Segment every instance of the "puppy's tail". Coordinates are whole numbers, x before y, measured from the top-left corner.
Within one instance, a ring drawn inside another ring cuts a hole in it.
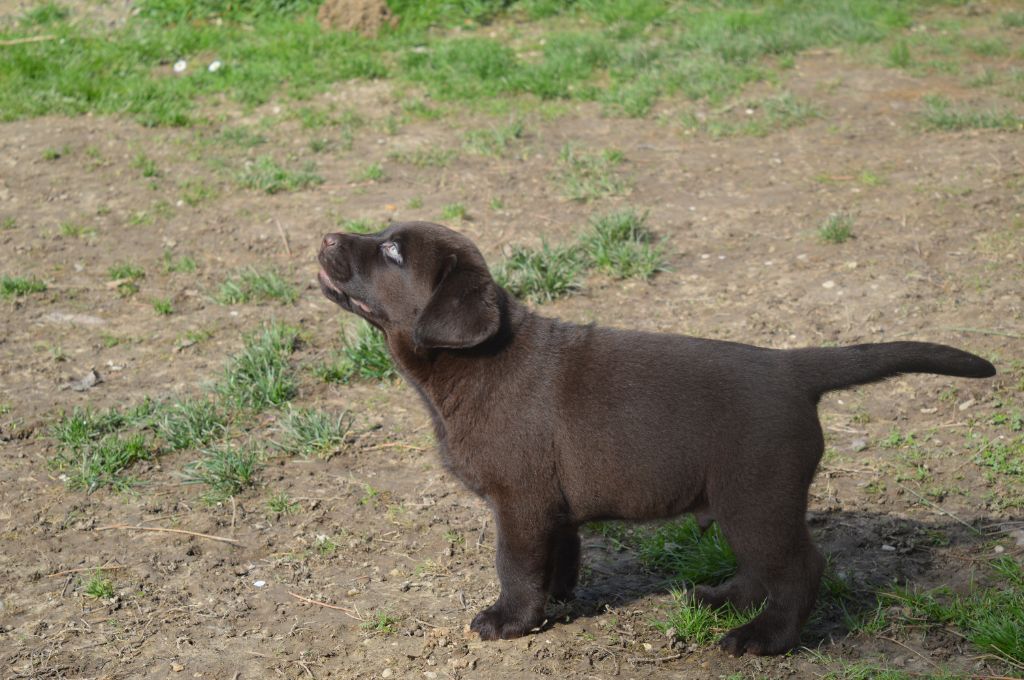
[[[826,392],[872,382],[907,373],[927,373],[972,378],[984,378],[994,376],[997,370],[989,361],[967,352],[944,345],[920,342],[892,342],[888,343],[865,344],[834,348],[809,348],[792,350],[793,367],[799,381],[811,389],[816,398]]]

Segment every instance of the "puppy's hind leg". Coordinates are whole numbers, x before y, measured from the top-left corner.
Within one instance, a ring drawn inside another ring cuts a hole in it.
[[[581,550],[580,538],[575,525],[558,528],[552,535],[552,545],[548,570],[547,589],[552,599],[560,601],[568,601],[573,599],[578,578]]]
[[[789,508],[786,515],[767,513],[762,517],[743,517],[720,518],[724,532],[738,559],[740,571],[736,578],[744,577],[746,593],[765,592],[767,596],[763,611],[750,622],[728,632],[720,642],[721,648],[737,657],[746,652],[759,655],[770,655],[783,653],[799,644],[801,630],[815,604],[825,561],[813,544],[804,519],[803,503],[798,508]],[[767,509],[754,500],[749,507]],[[757,591],[750,586],[756,582],[764,591]]]
[[[724,606],[728,604],[741,611],[760,606],[765,600],[767,596],[767,591],[755,574],[749,570],[741,569],[736,574],[717,586],[699,585],[694,588],[693,600],[698,604],[714,609]]]

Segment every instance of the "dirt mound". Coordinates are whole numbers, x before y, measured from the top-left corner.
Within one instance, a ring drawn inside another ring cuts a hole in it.
[[[367,36],[375,36],[384,24],[394,25],[396,20],[384,0],[325,0],[318,12],[318,20],[325,29],[348,31],[357,31]]]

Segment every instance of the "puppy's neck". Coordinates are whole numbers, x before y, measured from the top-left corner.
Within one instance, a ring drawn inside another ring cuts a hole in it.
[[[528,309],[499,287],[500,324],[496,333],[480,345],[464,349],[426,349],[417,347],[409,334],[396,333],[388,335],[388,344],[393,358],[402,375],[414,386],[437,414],[445,418],[451,417],[465,400],[479,398],[478,392],[489,384],[488,377],[514,362],[514,347],[518,338],[534,316]]]

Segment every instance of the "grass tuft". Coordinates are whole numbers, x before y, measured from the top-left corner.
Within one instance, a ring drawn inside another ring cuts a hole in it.
[[[354,337],[349,337],[347,332],[343,334],[341,350],[333,361],[319,366],[315,369],[315,373],[325,382],[349,382],[354,379],[373,380],[385,380],[395,377],[397,373],[387,348],[386,340],[382,334],[365,321],[361,321],[356,330]]]
[[[212,502],[220,501],[235,495],[254,484],[255,477],[262,464],[261,452],[253,445],[242,447],[231,444],[222,444],[205,450],[201,458],[188,464],[183,471],[183,477],[186,483],[206,485],[210,489],[205,495],[206,500]]]
[[[122,473],[137,461],[150,459],[152,454],[143,434],[137,433],[122,437],[111,433],[96,441],[60,451],[51,463],[55,468],[64,472],[69,488],[85,491],[91,493],[102,487],[108,487],[120,491],[130,487],[135,483],[132,478]]]
[[[34,293],[46,292],[47,288],[45,283],[35,278],[15,277],[5,276],[0,279],[0,297],[10,298],[13,297],[20,297]]]
[[[576,248],[552,247],[545,243],[538,251],[518,246],[513,246],[509,256],[495,268],[493,275],[498,284],[518,298],[539,303],[548,302],[568,295],[579,288],[578,279],[584,267],[584,263]]]
[[[216,302],[227,305],[276,300],[284,304],[292,304],[298,299],[299,294],[297,289],[277,272],[272,270],[264,271],[248,268],[238,272],[222,283],[220,289],[215,297]]]
[[[87,581],[83,584],[83,591],[87,596],[98,599],[109,599],[115,596],[115,589],[112,581],[103,570],[98,569],[92,573]]]
[[[301,409],[289,408],[280,421],[277,428],[283,437],[276,443],[276,447],[285,454],[307,457],[314,455],[326,459],[334,455],[343,445],[353,423],[353,417],[345,411],[335,417],[324,412],[311,409]]]
[[[993,654],[1015,665],[1024,664],[1024,569],[1011,556],[1007,555],[990,562],[990,567],[1002,581],[997,587],[983,588],[976,586],[967,595],[959,595],[946,588],[920,592],[907,589],[898,589],[879,595],[879,612],[886,611],[897,618],[891,622],[941,627],[954,626],[962,631],[964,636],[984,652]]]
[[[467,150],[477,154],[496,157],[502,156],[507,152],[510,145],[515,141],[522,138],[524,131],[524,127],[522,121],[515,121],[503,126],[495,126],[467,132],[464,139],[464,145]]]
[[[974,129],[991,129],[1005,131],[1019,131],[1024,129],[1024,117],[1008,110],[1004,111],[988,110],[954,109],[948,99],[940,96],[932,96],[925,99],[926,106],[923,116],[927,128],[938,130],[955,131]]]
[[[162,410],[161,416],[157,423],[157,433],[171,450],[196,449],[223,435],[226,430],[226,417],[215,402],[204,399],[185,399]]]
[[[591,264],[602,272],[618,278],[640,278],[646,280],[662,269],[660,248],[652,244],[652,236],[646,228],[647,213],[640,214],[631,208],[592,218],[591,223],[591,232],[583,236],[581,243]]]
[[[226,403],[233,407],[258,410],[282,404],[292,398],[296,392],[295,379],[287,358],[295,349],[299,329],[283,324],[274,323],[266,326],[259,332],[246,337],[243,351],[232,357],[221,381],[215,388]]]
[[[848,240],[853,237],[852,229],[853,221],[853,217],[845,213],[835,213],[828,216],[824,222],[819,228],[818,233],[820,238],[827,243],[840,244]]]
[[[704,645],[711,643],[728,630],[743,624],[750,619],[751,614],[738,612],[731,606],[714,609],[694,604],[688,594],[678,591],[672,592],[675,603],[672,613],[667,620],[655,624],[658,629],[683,642]]]
[[[268,194],[296,191],[324,183],[324,178],[316,173],[315,164],[307,163],[301,170],[290,170],[281,166],[270,156],[262,156],[248,163],[238,177],[238,182],[242,187],[258,190]]]
[[[630,185],[616,173],[615,169],[625,159],[621,152],[609,149],[594,153],[579,152],[573,145],[567,143],[560,152],[561,171],[560,176],[563,186],[563,192],[567,198],[583,202],[607,196],[621,195],[629,191]]]

